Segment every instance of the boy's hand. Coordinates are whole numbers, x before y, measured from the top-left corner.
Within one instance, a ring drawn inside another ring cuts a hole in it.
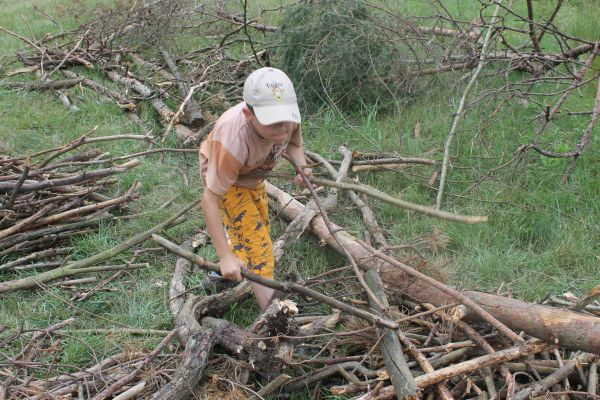
[[[305,186],[303,179],[301,175],[302,174],[296,174],[295,179],[294,179],[296,184],[300,186]],[[312,177],[312,169],[310,168],[303,168],[302,170],[305,175],[309,178]]]
[[[238,282],[242,280],[241,272],[241,268],[244,268],[244,263],[237,257],[233,253],[229,253],[229,254],[219,260],[219,265],[222,276],[226,279]]]

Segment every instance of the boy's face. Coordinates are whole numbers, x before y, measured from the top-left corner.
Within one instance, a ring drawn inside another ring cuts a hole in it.
[[[289,141],[295,123],[291,122],[282,122],[269,125],[262,125],[250,110],[245,106],[242,111],[258,135],[264,139],[275,144],[282,144]]]

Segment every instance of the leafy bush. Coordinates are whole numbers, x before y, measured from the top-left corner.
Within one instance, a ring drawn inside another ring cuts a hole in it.
[[[288,73],[295,84],[301,103],[310,110],[319,109],[324,102],[333,102],[338,107],[347,111],[355,111],[366,105],[385,106],[398,95],[404,93],[403,86],[405,82],[402,67],[395,61],[402,52],[399,42],[391,39],[381,26],[386,26],[378,20],[381,16],[375,14],[374,9],[354,0],[316,0],[297,4],[289,9],[284,16],[282,28],[274,37],[274,47],[277,60],[277,66]]]

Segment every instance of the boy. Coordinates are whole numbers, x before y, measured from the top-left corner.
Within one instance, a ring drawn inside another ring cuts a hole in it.
[[[204,191],[201,204],[208,232],[218,255],[221,273],[224,278],[239,282],[241,278],[240,269],[244,268],[267,278],[274,278],[274,259],[268,224],[267,198],[264,185],[264,177],[275,165],[285,151],[299,165],[306,165],[300,126],[301,119],[293,84],[284,72],[274,68],[267,67],[256,70],[244,82],[243,97],[244,101],[226,111],[217,121],[212,131],[200,147],[200,162]],[[251,282],[257,302],[263,311],[275,295],[275,290]],[[302,184],[302,178],[298,174],[295,178],[296,183]],[[304,173],[310,175],[312,170],[305,168]]]

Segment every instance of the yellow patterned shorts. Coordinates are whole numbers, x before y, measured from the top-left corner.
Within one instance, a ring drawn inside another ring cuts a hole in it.
[[[267,278],[274,278],[274,257],[269,227],[268,210],[268,202],[264,184],[263,182],[255,190],[236,186],[232,186],[223,196],[219,205],[220,210],[233,253],[244,262],[248,270]]]

